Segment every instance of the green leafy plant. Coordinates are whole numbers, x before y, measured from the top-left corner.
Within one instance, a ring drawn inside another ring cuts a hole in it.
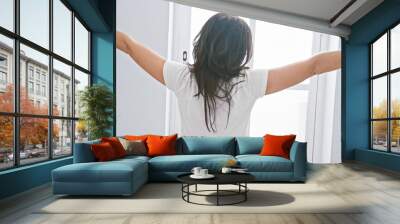
[[[89,87],[87,87],[80,93],[79,104],[82,110],[82,118],[88,130],[88,135],[89,139],[95,139],[103,137],[110,136],[109,130],[112,125],[113,105],[113,94],[107,86],[99,84],[96,84]]]

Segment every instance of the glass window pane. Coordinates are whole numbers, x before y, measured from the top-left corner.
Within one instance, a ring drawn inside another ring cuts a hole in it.
[[[39,118],[21,117],[20,120],[20,164],[25,164],[32,163],[48,159],[49,158],[48,147],[48,119]]]
[[[391,30],[391,69],[399,68],[400,66],[400,24]]]
[[[72,12],[59,0],[53,0],[53,18],[54,16],[53,25],[53,51],[58,54],[70,60],[71,60],[72,42],[71,43],[72,33],[72,24],[71,20],[72,16]]]
[[[2,35],[0,35],[0,112],[14,112],[14,88],[13,57],[13,40]]]
[[[396,73],[391,75],[391,116],[393,117],[400,118],[400,72]]]
[[[0,166],[0,170],[3,169],[7,168],[12,167],[14,163],[13,144],[13,118],[9,116],[0,116]]]
[[[53,120],[53,131],[52,135],[53,141],[53,157],[59,157],[69,155],[73,154],[72,153],[72,121],[70,120]]]
[[[9,30],[12,31],[14,30],[13,23],[14,12],[14,8],[13,3],[14,5],[14,0],[1,0],[0,3],[0,10],[1,8],[0,17],[0,26]]]
[[[49,100],[48,87],[48,66],[49,58],[48,56],[37,51],[22,44],[21,43],[20,64],[20,107],[21,113],[30,114],[34,114],[47,115],[48,113]]]
[[[85,121],[83,120],[79,120],[75,122],[75,143],[82,142],[84,142],[88,140],[88,129]]]
[[[391,121],[391,143],[392,141],[391,150],[393,152],[400,153],[400,120],[395,120]]]
[[[28,0],[20,0],[20,32],[22,36],[39,45],[45,48],[48,48],[49,42],[49,0],[34,0],[36,1]]]
[[[59,61],[54,59],[53,62],[53,115],[65,117],[72,117],[72,83],[71,66],[65,64]]]
[[[372,49],[372,60],[373,76],[380,74],[387,71],[387,34],[385,34],[374,43],[373,42]]]
[[[313,32],[301,29],[260,21],[256,21],[254,49],[254,54],[253,67],[262,69],[279,67],[311,57],[312,55]],[[302,84],[308,84],[310,80],[306,79]]]
[[[387,121],[373,121],[372,124],[372,133],[373,149],[385,151],[387,151]]]
[[[387,118],[387,76],[376,79],[375,78],[372,82],[373,94],[372,98],[373,97],[372,101],[373,107],[373,113],[372,118]]]
[[[297,135],[297,139],[301,141],[306,141],[306,125],[308,97],[309,97],[308,91],[304,90],[285,90],[257,100],[252,110],[250,118],[250,126],[249,130],[250,136],[263,136],[267,133],[279,135],[286,133],[293,133]],[[280,105],[273,107],[269,105]]]
[[[80,99],[80,95],[83,90],[89,85],[89,75],[80,71],[81,70],[75,69],[75,95],[74,93],[75,99],[75,117],[77,117],[79,118],[81,114]]]
[[[86,29],[80,22],[76,17],[75,19],[75,63],[86,69],[89,69],[89,33]]]

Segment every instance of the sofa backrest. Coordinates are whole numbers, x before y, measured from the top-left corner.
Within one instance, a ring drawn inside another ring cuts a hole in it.
[[[263,137],[236,137],[236,155],[251,154],[258,154],[260,153],[263,146]]]
[[[220,154],[235,155],[235,137],[210,137],[188,136],[184,137],[180,137],[177,142],[177,154],[187,154],[191,155],[200,154]]]
[[[80,163],[91,162],[95,162],[96,160],[91,150],[91,145],[100,143],[100,140],[94,140],[92,141],[83,142],[79,143],[75,143],[74,147],[73,160],[74,163]]]
[[[235,155],[254,154],[259,154],[263,146],[263,137],[210,137],[188,136],[178,138],[176,145],[177,154],[186,154],[190,155],[203,154],[225,154],[235,156]],[[90,162],[94,162],[95,158],[91,150],[90,144],[95,144],[101,142],[97,140],[80,143],[75,144],[73,159],[74,157],[74,163]]]

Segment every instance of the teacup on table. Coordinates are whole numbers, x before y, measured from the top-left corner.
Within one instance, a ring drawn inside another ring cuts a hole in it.
[[[202,167],[194,167],[194,169],[193,167],[191,171],[194,175],[199,176],[200,176],[200,173],[202,169]]]
[[[196,176],[207,176],[208,174],[208,169],[204,169],[201,167],[195,167],[190,171]]]
[[[200,172],[200,176],[207,176],[208,174],[208,169],[201,169]]]
[[[228,167],[222,167],[222,168],[221,172],[224,173],[230,173],[232,170],[232,168]]]

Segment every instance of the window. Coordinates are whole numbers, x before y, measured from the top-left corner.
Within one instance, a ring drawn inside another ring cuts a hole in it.
[[[90,84],[90,33],[83,22],[77,18],[74,11],[63,0],[19,0],[19,4],[14,4],[14,0],[0,0],[0,26],[5,29],[0,29],[0,170],[12,168],[71,155],[73,151],[73,145],[77,135],[81,139],[86,139],[87,133],[85,125],[76,126],[84,123],[79,120],[80,113],[74,113],[76,102],[80,97],[74,95],[80,92],[81,88]],[[19,65],[17,69],[18,74],[14,73],[15,65]],[[15,78],[17,78],[18,88],[14,88],[15,84]],[[14,30],[14,21],[20,21],[16,26]],[[17,64],[13,58],[20,58]],[[7,84],[2,88],[2,83]],[[16,90],[20,94],[14,94]],[[20,97],[14,99],[14,95]],[[18,53],[14,49],[19,49]],[[76,55],[75,59],[71,55]]]
[[[49,48],[49,4],[49,0],[34,0],[36,1],[28,0],[20,0],[20,34],[24,37],[41,46],[47,49]]]
[[[74,93],[75,99],[75,116],[78,117],[80,116],[81,112],[79,105],[80,105],[80,97],[81,93],[89,84],[89,74],[84,73],[78,70],[76,70],[75,73],[75,95]]]
[[[0,169],[4,169],[9,168],[14,166],[14,140],[13,142],[14,136],[14,126],[13,117],[11,116],[6,116],[0,115],[0,136],[2,136],[0,139]]]
[[[5,85],[7,82],[7,76],[6,72],[0,71],[0,84]]]
[[[77,64],[82,67],[82,68],[89,69],[89,33],[87,30],[79,20],[75,18],[75,60],[76,64]]]
[[[5,68],[7,67],[7,56],[2,54],[0,56],[0,67]]]
[[[40,94],[40,84],[36,84],[36,95],[39,96]],[[32,95],[32,97],[33,97],[33,96]]]
[[[70,89],[65,89],[64,87],[65,83],[69,83],[72,84],[72,70],[71,66],[65,64],[59,61],[54,59],[53,62],[54,67],[53,72],[53,79],[54,77],[53,86],[54,95],[53,108],[53,114],[55,115],[59,115],[63,117],[72,117],[72,109],[70,106],[71,104],[72,106],[72,102],[68,102],[69,106],[66,110],[63,112],[59,110],[61,109],[57,105],[59,103],[58,99],[59,95],[60,97],[61,102],[64,102],[64,95],[71,95],[72,93]],[[72,98],[68,100],[72,100]]]
[[[0,53],[0,91],[5,93],[8,82],[7,79],[7,73],[8,65],[7,67],[8,62],[7,57],[5,54]]]
[[[46,97],[46,86],[43,86],[42,84],[42,96]]]
[[[36,69],[36,76],[35,76],[37,81],[40,81],[40,70],[38,69]],[[44,63],[46,63],[45,61]],[[40,53],[39,52],[39,54],[40,54]]]
[[[371,87],[370,91],[371,99],[371,149],[396,153],[400,153],[400,24],[387,31],[370,45],[371,61],[371,72],[370,77]]]
[[[250,123],[250,136],[262,136],[266,133],[278,134],[295,133],[300,140],[305,140],[306,130],[306,118],[309,93],[309,80],[305,80],[297,88],[287,89],[257,100],[252,111]],[[305,59],[312,56],[313,36],[313,32],[291,27],[259,21],[256,21],[255,25],[254,44],[254,52],[253,67],[265,69],[277,67]],[[271,105],[279,105],[279,107],[271,107]]]
[[[54,25],[53,36],[54,52],[67,59],[71,60],[72,36],[72,25],[71,21],[72,17],[72,12],[59,0],[53,0],[53,21]]]
[[[34,75],[33,68],[32,66],[29,66],[29,72],[28,70],[29,78],[29,79],[33,80],[34,79]]]
[[[72,146],[71,148],[72,142],[72,121],[70,120],[64,120],[56,119],[58,120],[53,120],[53,149],[54,147],[53,153],[53,157],[59,157],[67,155],[70,155],[72,152]]]
[[[13,21],[14,15],[14,0],[1,0],[0,3],[0,7],[1,11],[0,16],[0,26],[11,31],[15,30],[14,29],[14,19]]]
[[[28,90],[29,94],[33,94],[34,92],[34,86],[33,82],[29,81],[28,84]]]
[[[12,39],[5,36],[0,33],[0,92],[0,112],[8,113],[12,113],[14,110],[14,95],[13,70],[13,66],[11,66],[12,58],[13,58],[14,44]],[[0,19],[2,19],[2,15],[0,15]],[[0,7],[3,5],[0,3]],[[0,147],[1,150],[1,144]],[[1,159],[0,162],[1,165]]]
[[[20,58],[20,112],[23,114],[46,115],[48,114],[48,98],[45,97],[41,83],[42,83],[42,75],[47,76],[48,74],[48,68],[49,56],[34,49],[24,44],[20,44],[20,54],[25,56]],[[35,75],[36,73],[35,82],[35,89],[34,94],[29,94],[28,86],[26,86],[26,82],[25,69],[27,67],[27,63],[35,69]],[[37,105],[33,105],[29,103],[29,99],[33,99],[37,100],[40,99],[43,103]],[[44,85],[49,85],[45,80]]]

